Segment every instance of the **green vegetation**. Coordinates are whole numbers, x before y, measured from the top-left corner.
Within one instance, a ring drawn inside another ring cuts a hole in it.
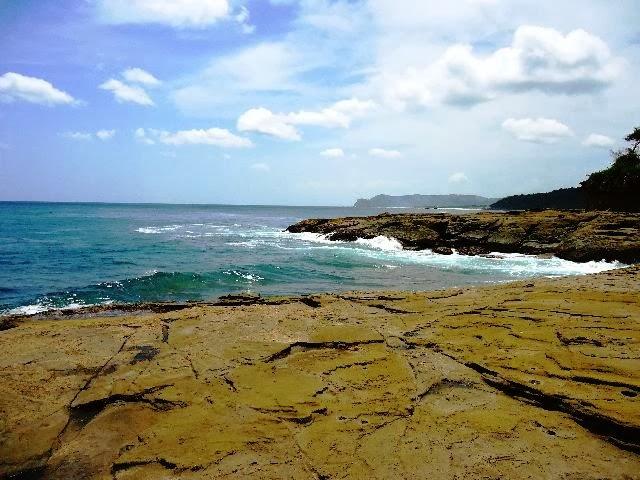
[[[613,153],[614,160],[611,166],[604,170],[592,173],[585,181],[581,182],[580,187],[555,190],[551,192],[522,195],[517,195],[506,197],[491,205],[491,208],[507,210],[512,209],[523,210],[550,209],[582,209],[636,212],[640,211],[640,157],[639,153],[640,141],[640,127],[636,127],[624,140],[630,143],[627,148]]]
[[[636,127],[633,132],[626,136],[625,140],[630,143],[629,147],[614,153],[614,162],[608,169],[592,173],[581,185],[586,195],[588,207],[595,209],[606,209],[628,211],[640,211],[640,157],[637,150],[640,145],[640,128]]]

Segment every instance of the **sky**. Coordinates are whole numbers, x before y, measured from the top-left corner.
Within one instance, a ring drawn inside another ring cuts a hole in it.
[[[358,198],[380,194],[475,194],[494,197],[574,186],[611,162],[611,150],[622,147],[622,138],[640,123],[638,85],[640,74],[640,11],[637,0],[459,0],[455,1],[409,0],[0,0],[0,200],[322,205],[350,205]]]

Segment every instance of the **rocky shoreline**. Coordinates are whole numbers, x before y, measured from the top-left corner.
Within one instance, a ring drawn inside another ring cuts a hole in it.
[[[160,304],[142,311],[53,313],[36,318],[16,318],[0,332],[0,478],[89,479],[198,478],[578,478],[623,479],[640,478],[640,266],[593,275],[429,292],[350,293],[271,298],[232,296],[214,304]]]
[[[450,254],[455,250],[460,254],[477,255],[488,254],[492,252],[552,255],[565,259],[580,262],[607,260],[631,264],[640,262],[640,214],[608,212],[563,211],[546,210],[534,212],[485,212],[457,215],[440,213],[432,214],[384,214],[367,217],[351,217],[332,219],[309,219],[288,227],[288,231],[294,233],[308,232],[326,235],[328,239],[336,241],[353,241],[359,238],[368,239],[380,236],[392,237],[399,241],[405,249],[416,250],[430,249],[437,253]]]

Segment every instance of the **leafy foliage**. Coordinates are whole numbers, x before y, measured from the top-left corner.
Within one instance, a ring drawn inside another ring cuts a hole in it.
[[[631,145],[621,151],[615,152],[613,164],[607,169],[593,173],[580,184],[585,193],[588,207],[596,209],[606,209],[626,211],[640,211],[640,157],[637,150],[640,145],[640,128],[636,127],[633,132],[625,137],[625,141],[629,142]]]

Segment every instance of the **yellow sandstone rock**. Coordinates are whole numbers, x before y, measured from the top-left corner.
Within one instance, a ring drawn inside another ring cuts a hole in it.
[[[595,275],[432,292],[350,293],[286,299],[238,306],[195,306],[172,312],[72,318],[16,319],[0,332],[0,477],[62,479],[357,478],[519,478],[640,479],[640,270],[639,266]]]

